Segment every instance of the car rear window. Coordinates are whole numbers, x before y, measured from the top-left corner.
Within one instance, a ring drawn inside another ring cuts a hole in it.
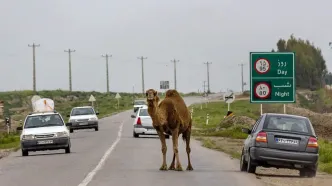
[[[148,110],[146,109],[140,109],[139,116],[149,116]]]
[[[145,101],[135,101],[135,103],[133,104],[138,105],[145,105],[146,104]]]
[[[309,120],[305,118],[296,117],[286,116],[267,116],[264,126],[264,129],[277,130],[287,132],[304,133],[312,135],[313,133]]]

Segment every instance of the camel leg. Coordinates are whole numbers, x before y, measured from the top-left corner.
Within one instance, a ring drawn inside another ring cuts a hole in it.
[[[175,153],[173,153],[173,157],[172,162],[169,168],[169,170],[175,170]],[[179,134],[178,137],[180,134],[179,132]]]
[[[178,143],[179,129],[176,129],[172,131],[172,136],[173,146],[173,150],[175,155],[176,161],[176,169],[174,170],[181,171],[183,170],[179,159],[178,148]]]
[[[186,170],[190,170],[189,171],[193,170],[192,163],[191,165],[190,152],[191,152],[190,143],[191,130],[189,129],[187,129],[186,134],[186,149],[188,161],[188,165]]]
[[[157,131],[160,139],[162,148],[161,148],[163,156],[163,162],[160,168],[160,170],[167,170],[166,157],[167,148],[166,143],[165,136],[163,132],[161,131]]]

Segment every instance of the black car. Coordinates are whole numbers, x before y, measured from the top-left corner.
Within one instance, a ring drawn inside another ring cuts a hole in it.
[[[245,141],[242,151],[240,166],[241,171],[245,171],[249,173],[255,173],[257,166],[268,167],[296,169],[299,170],[301,177],[315,177],[318,165],[319,149],[318,144],[318,140],[313,127],[309,119],[305,117],[293,115],[283,114],[265,113],[258,119],[251,130],[243,127],[242,132],[249,134]]]

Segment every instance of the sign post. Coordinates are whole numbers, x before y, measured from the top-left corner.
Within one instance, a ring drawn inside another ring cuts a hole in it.
[[[164,90],[162,89],[166,90],[169,89],[169,81],[160,81],[160,89]]]
[[[117,108],[118,110],[119,108],[119,101],[121,97],[119,93],[117,93],[115,97],[118,101]]]
[[[262,103],[284,103],[284,113],[286,113],[286,103],[296,103],[296,93],[295,70],[295,52],[250,52],[250,103],[261,103],[261,114],[263,114]]]
[[[94,107],[94,103],[96,100],[94,96],[92,95],[90,95],[89,102],[93,103],[92,104],[92,107]]]
[[[232,103],[235,99],[235,94],[232,92],[228,92],[224,94],[224,100],[228,105],[228,111],[230,111],[230,103]]]

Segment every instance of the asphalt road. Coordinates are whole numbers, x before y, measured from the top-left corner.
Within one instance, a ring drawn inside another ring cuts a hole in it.
[[[72,154],[65,154],[64,150],[58,151],[45,151],[30,153],[29,157],[22,157],[20,151],[13,153],[7,157],[0,160],[0,185],[7,186],[108,186],[147,186],[151,185],[156,186],[166,186],[174,185],[183,186],[187,185],[194,186],[201,186],[205,185],[212,186],[216,185],[221,186],[259,186],[260,182],[252,175],[245,173],[239,172],[239,164],[237,160],[232,160],[225,154],[202,147],[198,141],[192,140],[191,146],[192,150],[191,156],[194,170],[190,172],[186,171],[181,172],[173,171],[159,171],[162,161],[161,146],[158,137],[152,137],[132,138],[132,124],[133,120],[130,116],[133,111],[126,111],[113,116],[106,118],[100,120],[100,130],[96,132],[93,130],[83,130],[72,133]],[[185,143],[180,139],[179,144],[180,159],[184,170],[187,165],[187,161],[185,149]],[[171,139],[167,139],[167,161],[169,167],[173,153],[172,150]],[[199,101],[200,98],[186,98],[187,105]]]

